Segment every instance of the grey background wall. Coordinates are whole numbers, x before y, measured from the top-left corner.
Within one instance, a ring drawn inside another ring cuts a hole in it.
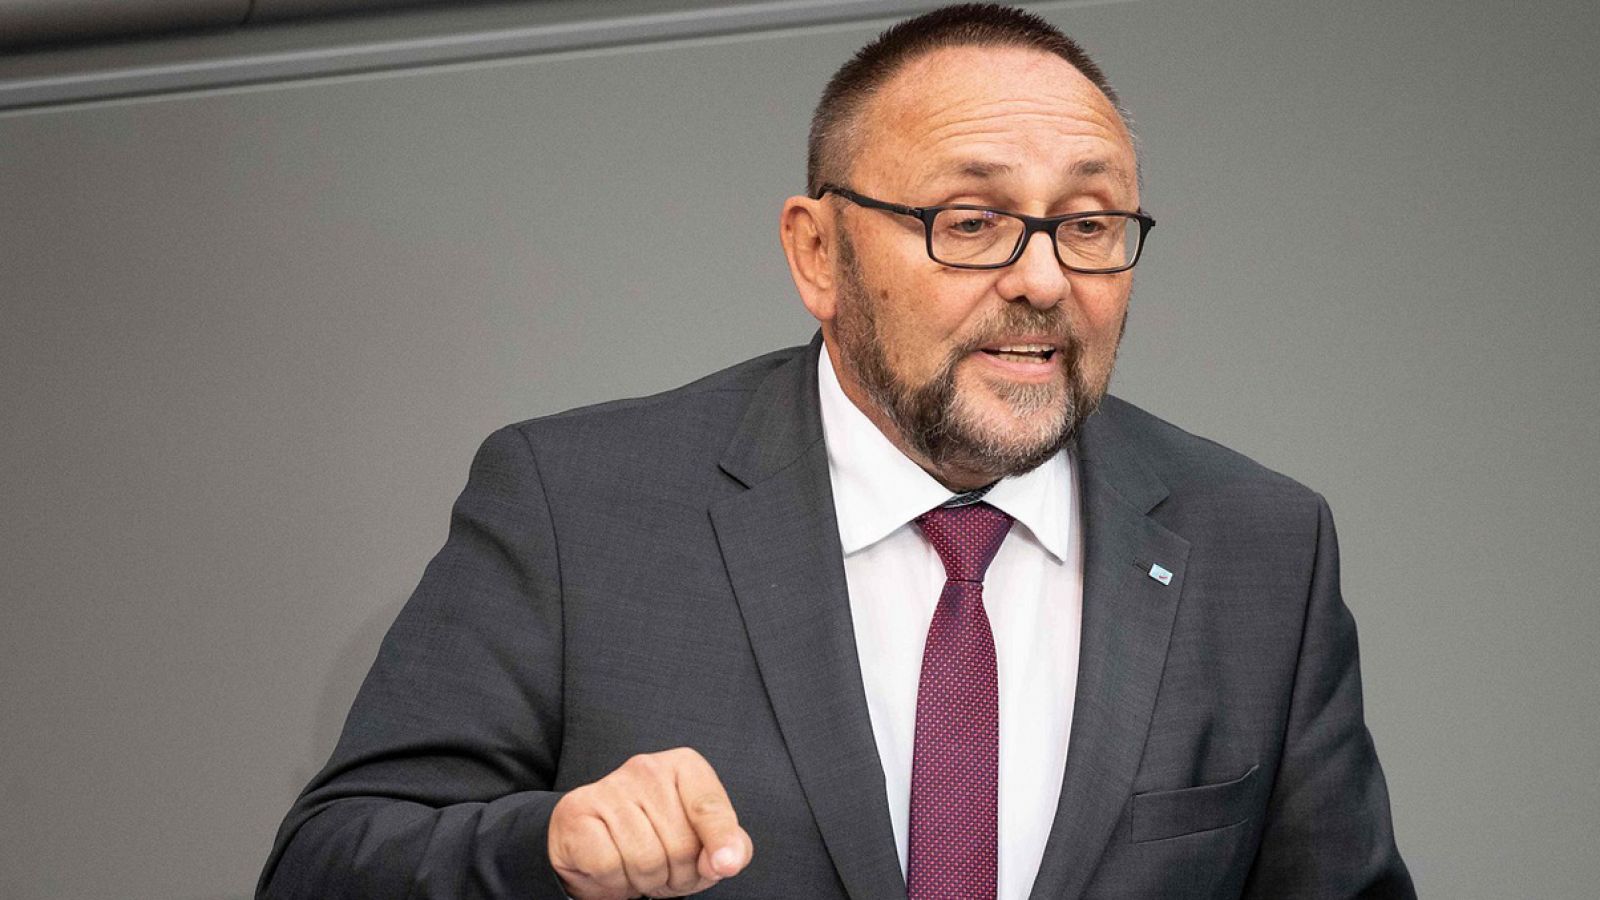
[[[500,423],[620,395],[651,392],[811,333],[775,244],[776,208],[800,183],[806,118],[826,75],[883,23],[864,23],[0,114],[0,696],[0,895],[10,898],[210,898],[247,896],[281,813],[329,751],[378,640],[439,542],[475,443]],[[1145,154],[1148,206],[1161,221],[1142,269],[1116,391],[1186,427],[1231,445],[1324,491],[1341,525],[1345,594],[1361,626],[1369,719],[1390,777],[1399,840],[1427,897],[1591,897],[1600,878],[1600,620],[1591,571],[1600,542],[1600,297],[1597,69],[1590,56],[1600,17],[1589,2],[1314,3],[1138,1],[1037,7],[1095,51],[1134,111]]]

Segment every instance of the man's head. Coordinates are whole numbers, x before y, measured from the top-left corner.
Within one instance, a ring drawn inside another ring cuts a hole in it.
[[[1099,402],[1108,384],[1131,290],[1131,273],[1087,274],[1066,269],[1046,233],[1031,235],[1014,264],[996,269],[952,268],[928,256],[925,226],[918,218],[860,205],[832,192],[817,196],[828,184],[909,207],[970,203],[1036,216],[1139,208],[1136,163],[1131,136],[1098,68],[1068,38],[1030,14],[994,6],[952,7],[900,24],[863,49],[830,83],[813,121],[807,197],[790,198],[783,212],[782,237],[802,300],[821,323],[841,385],[887,436],[944,483],[966,487],[1031,469],[1058,450]]]

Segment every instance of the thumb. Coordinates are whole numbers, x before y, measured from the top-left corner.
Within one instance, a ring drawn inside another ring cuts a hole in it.
[[[738,823],[737,816],[724,788],[709,764],[698,758],[679,769],[677,782],[683,811],[701,844],[698,866],[702,878],[719,879],[736,875],[748,865],[753,852],[753,842]]]
[[[698,870],[701,877],[714,882],[738,874],[747,866],[751,858],[751,841],[747,834],[736,825],[728,839],[721,844],[703,844],[698,860]]]

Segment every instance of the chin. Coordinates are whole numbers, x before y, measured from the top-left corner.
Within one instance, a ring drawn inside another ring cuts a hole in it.
[[[1070,419],[1077,400],[1069,375],[1064,371],[1058,379],[1042,383],[1019,382],[986,378],[975,378],[958,388],[957,405],[973,418],[974,424],[985,423],[987,431],[993,434],[1012,432],[1020,436],[1037,431],[1041,433],[1054,430]]]
[[[960,438],[951,442],[951,449],[960,448],[966,467],[997,477],[1019,474],[1035,468],[1055,454],[1068,441],[1075,420],[1073,396],[1064,383],[1041,385],[1011,385],[996,390],[987,384],[960,391],[949,413],[950,430]]]

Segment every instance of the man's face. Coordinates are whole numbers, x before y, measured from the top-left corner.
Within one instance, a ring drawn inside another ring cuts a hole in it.
[[[841,200],[836,203],[837,312],[823,330],[837,356],[841,384],[878,424],[948,483],[978,483],[1030,470],[1055,453],[1104,396],[1110,378],[1131,289],[1131,273],[1079,274],[1061,268],[1047,235],[1035,234],[1015,265],[998,271],[945,268],[926,256],[922,224],[913,218],[856,207]],[[1025,48],[962,48],[937,51],[914,61],[890,80],[865,111],[861,144],[847,186],[872,197],[915,206],[973,203],[1040,216],[1091,210],[1138,208],[1134,152],[1127,131],[1110,101],[1065,60]]]

